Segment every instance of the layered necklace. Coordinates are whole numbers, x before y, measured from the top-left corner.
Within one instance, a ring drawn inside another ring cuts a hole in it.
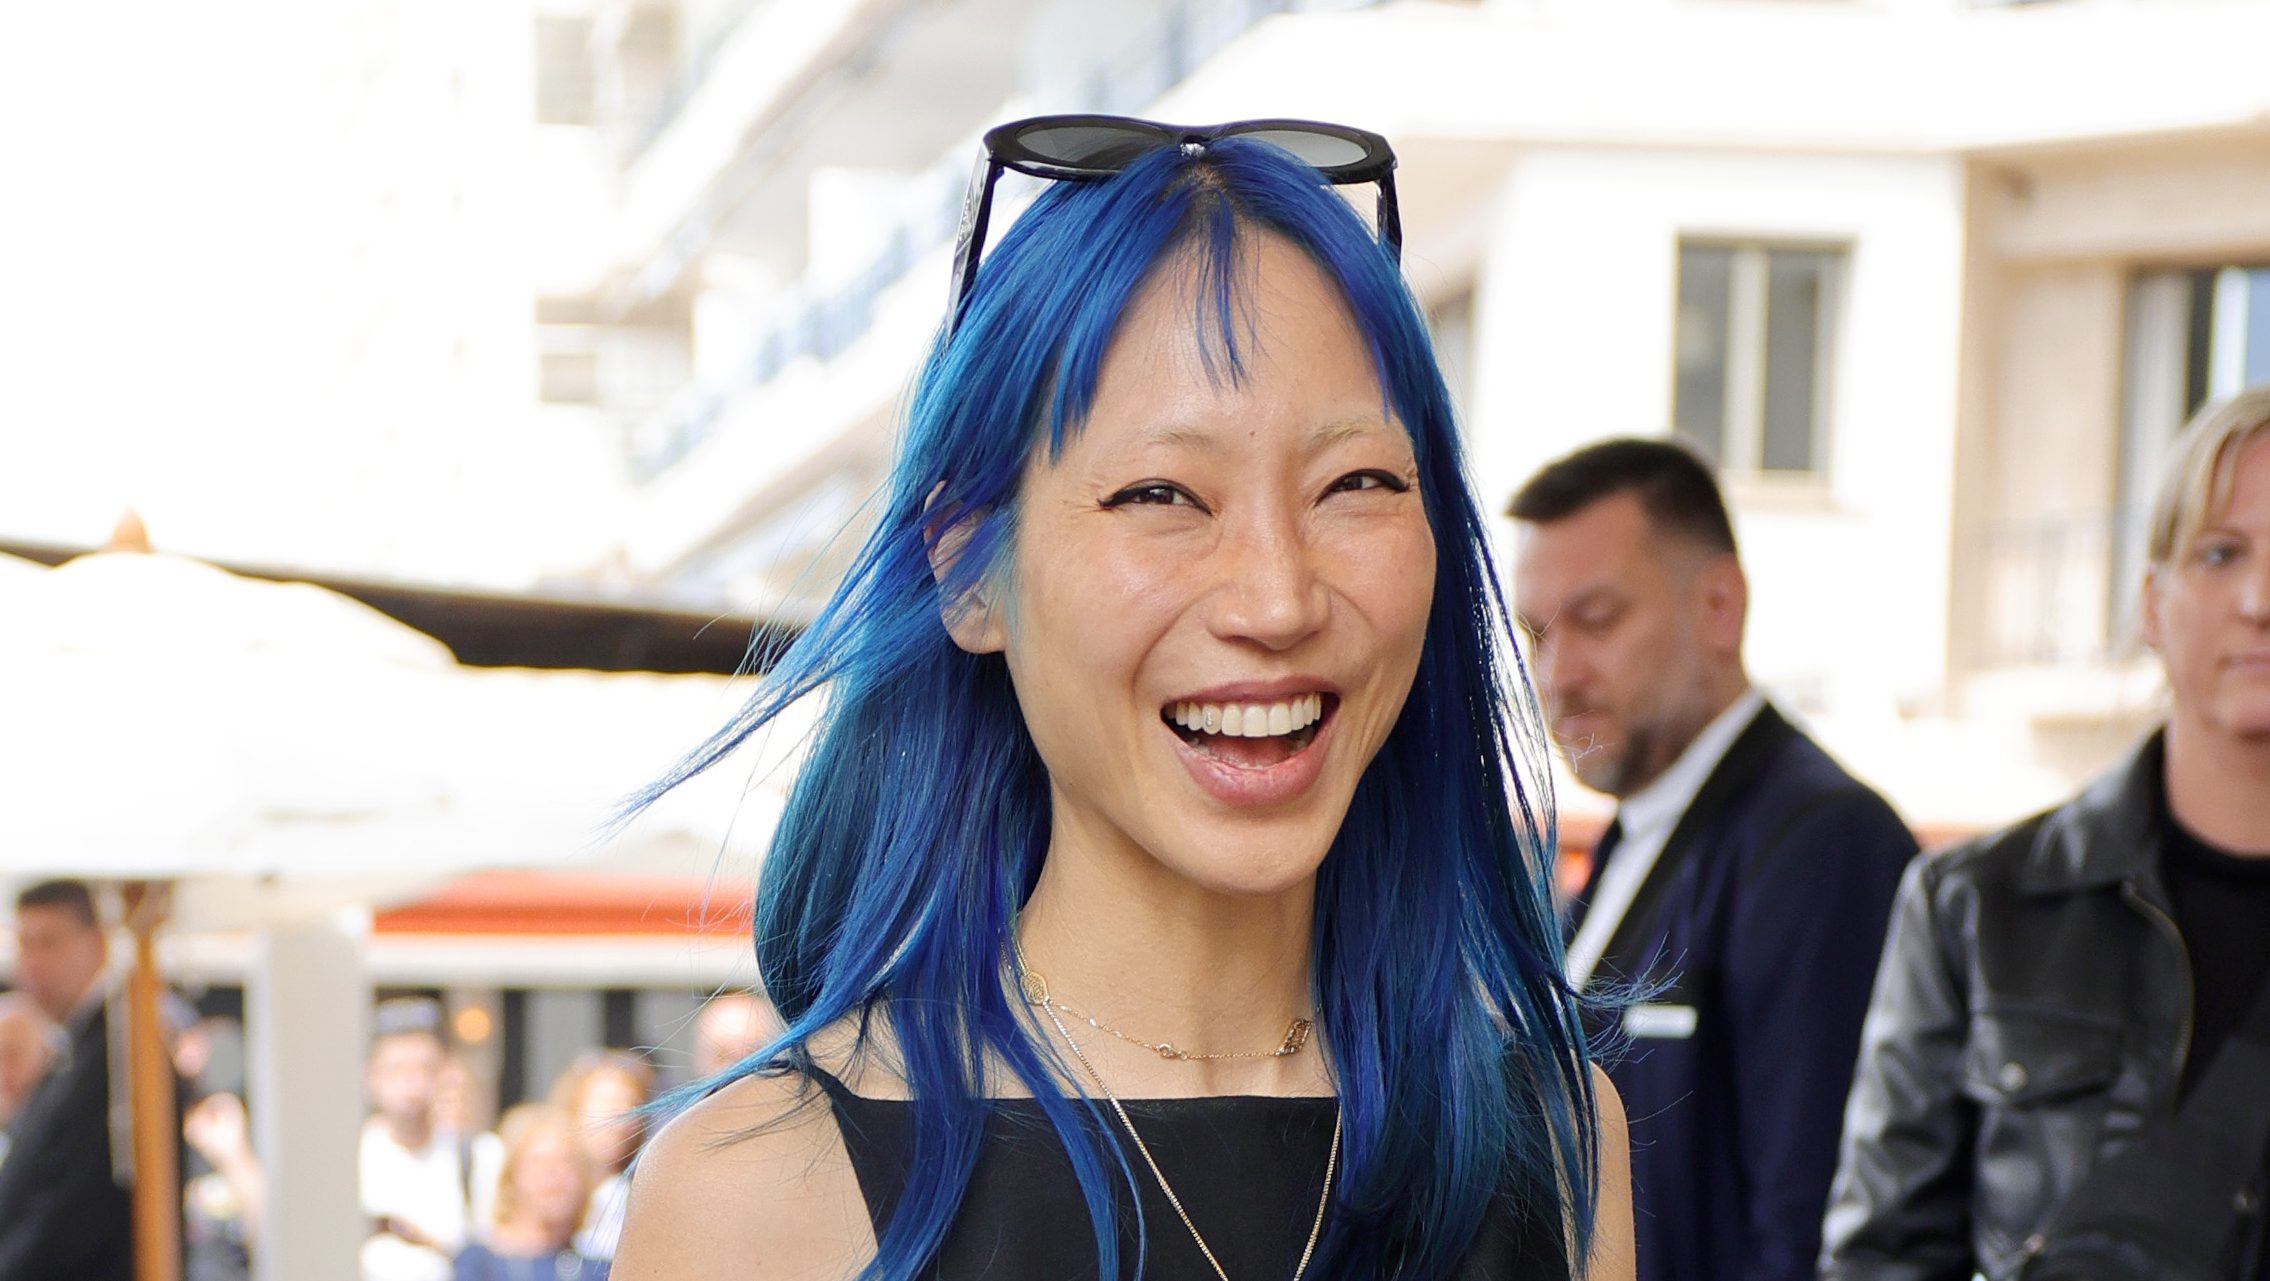
[[[1052,1023],[1095,1088],[1106,1099],[1167,1200],[1220,1280],[1230,1279],[1141,1136],[1121,1100],[1111,1090],[1062,1017],[1066,1013],[1098,1030],[1173,1061],[1198,1061],[1284,1057],[1299,1053],[1308,1040],[1314,1024],[1306,1018],[1295,1018],[1280,1045],[1270,1050],[1204,1053],[1185,1050],[1168,1043],[1148,1043],[1114,1029],[1052,997],[1044,977],[1026,964],[1020,945],[1012,943],[1020,991],[1028,1003],[1041,1011]],[[1293,1277],[1297,1280],[1311,1261],[1331,1199],[1342,1135],[1343,1115],[1336,1106],[1334,1129],[1318,1208]]]

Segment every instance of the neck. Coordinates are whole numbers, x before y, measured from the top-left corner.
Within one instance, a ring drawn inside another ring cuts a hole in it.
[[[413,1151],[424,1148],[431,1142],[434,1132],[434,1127],[429,1119],[417,1118],[406,1119],[387,1117],[384,1121],[389,1136],[402,1148]]]
[[[2166,736],[2165,776],[2169,807],[2177,821],[2206,843],[2230,853],[2270,858],[2270,737],[2239,738],[2180,718],[2171,719]]]
[[[1050,998],[1133,1038],[1204,1054],[1274,1050],[1282,1041],[1293,1018],[1314,1018],[1310,978],[1314,877],[1277,893],[1246,896],[1212,892],[1168,871],[1145,855],[1121,859],[1101,857],[1055,840],[1035,890],[1018,920],[1018,938],[1026,966],[1044,976]],[[1058,1009],[1056,1013],[1111,1092],[1122,1097],[1178,1097],[1236,1093],[1281,1094],[1330,1093],[1321,1028],[1295,1055],[1218,1060],[1170,1060],[1102,1032]],[[1046,1009],[1033,1007],[1035,1023],[1084,1088],[1090,1086]]]

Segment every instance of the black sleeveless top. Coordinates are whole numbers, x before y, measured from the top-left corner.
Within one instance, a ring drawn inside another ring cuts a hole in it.
[[[1146,1146],[1232,1281],[1291,1281],[1316,1218],[1337,1111],[1332,1098],[1236,1096],[1124,1101]],[[1032,1281],[1097,1281],[1099,1271],[1092,1227],[1070,1160],[1036,1101],[1012,1098],[993,1101],[978,1160],[959,1212],[927,1276],[945,1281],[984,1277]],[[861,1097],[822,1070],[806,1069],[827,1093],[878,1238],[908,1185],[913,1144],[910,1103]],[[1461,1275],[1466,1278],[1558,1281],[1567,1275],[1557,1218],[1544,1223],[1502,1201],[1491,1210]],[[1121,1129],[1110,1134],[1134,1170],[1147,1236],[1144,1278],[1213,1281],[1215,1273]],[[1122,1269],[1131,1268],[1139,1244],[1127,1188],[1114,1172],[1108,1181],[1118,1213]]]

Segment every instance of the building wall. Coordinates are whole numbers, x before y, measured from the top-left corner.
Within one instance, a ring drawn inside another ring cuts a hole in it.
[[[1605,434],[1656,434],[1670,427],[1677,250],[1682,235],[1845,245],[1851,254],[1834,355],[1826,470],[1819,483],[1784,484],[1781,477],[1731,477],[1728,484],[1753,582],[1750,658],[1759,675],[1820,713],[1853,714],[1935,704],[1944,684],[1953,429],[1959,330],[1963,171],[1951,158],[1539,148],[1514,163],[1479,274],[1471,426],[1479,484],[1497,502],[1542,462]]]

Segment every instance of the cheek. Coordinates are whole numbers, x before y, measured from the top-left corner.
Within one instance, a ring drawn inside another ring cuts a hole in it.
[[[1411,665],[1417,662],[1436,588],[1436,546],[1424,518],[1352,531],[1331,550],[1340,567],[1335,576],[1342,586],[1340,594],[1353,602],[1383,640],[1407,648]]]
[[[1070,680],[1086,691],[1096,678],[1131,670],[1154,639],[1182,609],[1189,576],[1186,561],[1160,548],[1128,545],[1121,541],[1060,538],[1043,554],[1020,559],[1009,614],[1009,660],[1023,688],[1036,678],[1051,686]]]

